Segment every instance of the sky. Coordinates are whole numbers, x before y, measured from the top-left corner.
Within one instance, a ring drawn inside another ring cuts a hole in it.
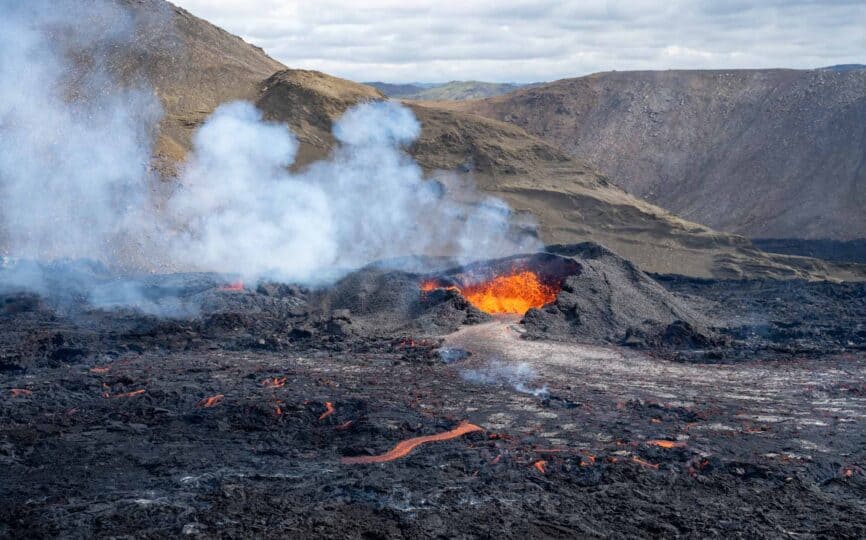
[[[443,82],[453,80],[481,80],[499,82],[546,81],[610,70],[752,68],[809,68],[848,63],[866,63],[866,0],[331,0],[173,0],[177,4],[265,49],[268,54],[292,68],[314,69],[357,81],[411,82]]]

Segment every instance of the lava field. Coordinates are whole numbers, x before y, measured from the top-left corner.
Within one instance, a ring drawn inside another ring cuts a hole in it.
[[[218,274],[173,274],[121,279],[79,262],[39,269],[46,278],[38,292],[15,286],[15,268],[3,269],[0,310],[0,536],[9,538],[135,536],[400,538],[405,537],[807,537],[861,538],[866,536],[866,285],[831,283],[703,280],[647,275],[597,245],[579,245],[565,255],[543,253],[459,267],[425,260],[424,273],[392,263],[364,268],[327,287],[313,289],[278,283],[245,284]]]

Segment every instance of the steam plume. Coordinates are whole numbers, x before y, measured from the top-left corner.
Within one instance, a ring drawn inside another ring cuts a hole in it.
[[[389,102],[365,103],[347,111],[333,128],[338,145],[330,157],[299,172],[290,172],[299,143],[286,126],[264,121],[259,111],[250,103],[238,102],[221,105],[194,136],[194,147],[162,212],[155,211],[149,194],[154,182],[147,167],[161,110],[151,87],[135,76],[119,81],[107,67],[110,51],[135,47],[141,38],[139,13],[110,0],[38,0],[30,3],[0,3],[0,174],[2,241],[8,255],[32,259],[85,258],[97,260],[112,268],[130,268],[134,250],[151,264],[139,270],[165,265],[176,269],[242,273],[250,279],[265,276],[306,283],[325,283],[347,271],[376,260],[412,254],[452,255],[462,262],[538,249],[535,236],[513,232],[507,204],[475,192],[465,180],[444,182],[428,180],[404,149],[420,134],[420,125],[408,108]],[[146,10],[166,3],[147,3]]]
[[[349,110],[334,126],[334,134],[340,144],[329,160],[318,162],[302,173],[290,174],[286,167],[292,163],[298,143],[286,127],[264,122],[254,106],[240,102],[221,106],[195,136],[194,155],[181,180],[183,186],[170,203],[171,214],[187,227],[171,251],[185,257],[187,264],[201,263],[208,269],[240,272],[252,276],[274,273],[285,279],[304,281],[385,258],[411,254],[451,255],[465,261],[537,248],[535,237],[510,233],[508,207],[500,201],[470,194],[485,204],[467,205],[457,203],[439,184],[425,179],[419,167],[400,149],[417,138],[421,128],[409,109],[391,102],[366,103]]]
[[[160,114],[158,102],[150,89],[118,84],[104,68],[106,56],[113,46],[129,44],[137,25],[132,12],[105,1],[37,0],[25,2],[1,2],[0,7],[0,151],[0,191],[3,200],[0,216],[7,251],[15,256],[42,259],[65,257],[113,258],[117,237],[125,232],[141,233],[140,215],[147,190],[147,168],[150,157],[150,134]]]

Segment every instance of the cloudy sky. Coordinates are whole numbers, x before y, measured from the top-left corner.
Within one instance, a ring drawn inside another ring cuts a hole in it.
[[[433,82],[468,79],[524,82],[550,80],[608,70],[688,68],[814,67],[845,63],[866,63],[866,0],[373,0],[173,0],[177,4],[264,48],[270,55],[291,67],[315,69],[358,81]]]

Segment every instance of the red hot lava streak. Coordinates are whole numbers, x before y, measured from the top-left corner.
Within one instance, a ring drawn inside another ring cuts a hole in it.
[[[382,463],[392,461],[406,456],[410,453],[417,447],[425,443],[443,441],[460,437],[468,433],[478,431],[482,431],[482,428],[463,420],[457,427],[449,431],[432,435],[413,438],[399,442],[393,449],[383,454],[374,456],[366,456],[344,457],[340,460],[342,464],[361,464]]]
[[[282,388],[285,384],[287,380],[287,377],[274,377],[272,378],[267,378],[261,382],[262,386],[269,388]]]
[[[128,398],[142,395],[147,391],[144,389],[140,389],[134,391],[118,394],[108,397],[115,398]]]
[[[658,440],[655,439],[651,440],[646,440],[647,444],[650,445],[668,449],[679,448],[685,447],[687,443],[680,441],[675,441],[660,439]]]
[[[233,292],[238,292],[244,290],[244,283],[242,280],[238,280],[225,285],[224,285],[219,288],[220,291]]]
[[[224,394],[217,394],[217,395],[205,398],[198,403],[197,406],[203,408],[210,408],[215,406],[219,404],[224,398]]]
[[[427,292],[437,289],[457,290],[474,306],[484,312],[491,314],[515,314],[522,315],[532,308],[539,308],[554,301],[556,297],[556,290],[542,282],[537,274],[529,270],[522,270],[499,276],[487,281],[463,286],[443,286],[434,280],[423,282],[420,287],[422,292]]]
[[[320,414],[319,420],[321,421],[332,415],[335,411],[335,409],[332,403],[330,402],[325,402],[326,411],[321,415]]]

